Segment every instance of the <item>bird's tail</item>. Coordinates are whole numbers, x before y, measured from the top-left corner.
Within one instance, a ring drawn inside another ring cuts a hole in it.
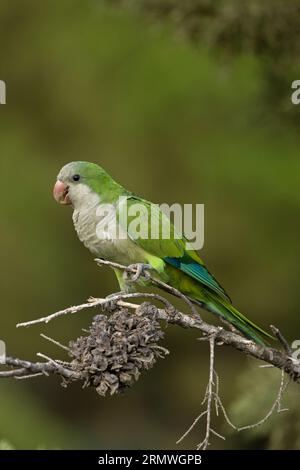
[[[226,300],[212,294],[211,293],[209,301],[205,302],[204,307],[210,311],[220,316],[226,320],[239,330],[248,338],[261,345],[268,346],[269,344],[266,338],[274,340],[275,338],[271,335],[258,326],[248,319],[242,314],[231,304]]]

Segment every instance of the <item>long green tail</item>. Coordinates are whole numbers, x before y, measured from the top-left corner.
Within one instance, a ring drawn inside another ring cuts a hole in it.
[[[213,294],[209,296],[212,299],[206,303],[205,307],[212,312],[222,317],[243,333],[246,337],[261,345],[267,346],[269,345],[268,341],[263,338],[266,338],[274,340],[275,338],[271,335],[255,324],[238,311],[235,307],[225,300]]]

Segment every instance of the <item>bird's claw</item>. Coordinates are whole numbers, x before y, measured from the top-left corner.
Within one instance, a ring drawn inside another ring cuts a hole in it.
[[[131,282],[135,283],[136,282],[142,278],[146,280],[149,279],[150,275],[149,270],[152,268],[150,264],[138,263],[137,264],[133,264],[128,266],[126,270],[124,270],[124,272],[123,276],[126,282]],[[135,272],[132,271],[135,270]]]

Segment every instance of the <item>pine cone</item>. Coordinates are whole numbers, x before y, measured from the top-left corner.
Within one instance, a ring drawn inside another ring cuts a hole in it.
[[[112,395],[119,392],[132,385],[138,380],[142,371],[151,368],[159,357],[163,357],[169,352],[164,348],[160,347],[157,343],[164,338],[164,334],[156,317],[156,307],[147,308],[149,304],[143,303],[134,314],[125,308],[120,308],[110,316],[100,315],[95,316],[89,330],[89,335],[80,337],[69,344],[70,354],[73,359],[70,365],[73,370],[80,373],[84,381],[84,386],[93,386],[100,395],[104,396],[108,393]]]

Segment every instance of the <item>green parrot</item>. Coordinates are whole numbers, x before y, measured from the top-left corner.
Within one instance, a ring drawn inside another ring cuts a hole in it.
[[[190,299],[205,309],[221,317],[238,329],[247,337],[259,344],[266,345],[265,338],[273,337],[249,320],[234,307],[225,291],[205,266],[197,252],[189,248],[188,243],[184,236],[179,237],[169,217],[160,210],[159,206],[141,198],[127,190],[119,184],[102,168],[96,164],[77,160],[66,165],[59,172],[53,192],[55,200],[62,204],[72,205],[74,226],[79,238],[88,249],[99,258],[127,266],[137,264],[150,266],[154,277],[177,289]],[[130,212],[137,204],[141,210],[140,219],[147,236],[138,236],[124,215],[130,220]],[[115,273],[122,291],[133,290],[133,283],[127,283],[121,270],[115,268]],[[149,230],[150,215],[158,234],[155,238],[151,237]],[[167,239],[161,235],[166,227],[169,231],[170,235]],[[139,283],[143,285],[151,283],[144,278],[140,278]]]

